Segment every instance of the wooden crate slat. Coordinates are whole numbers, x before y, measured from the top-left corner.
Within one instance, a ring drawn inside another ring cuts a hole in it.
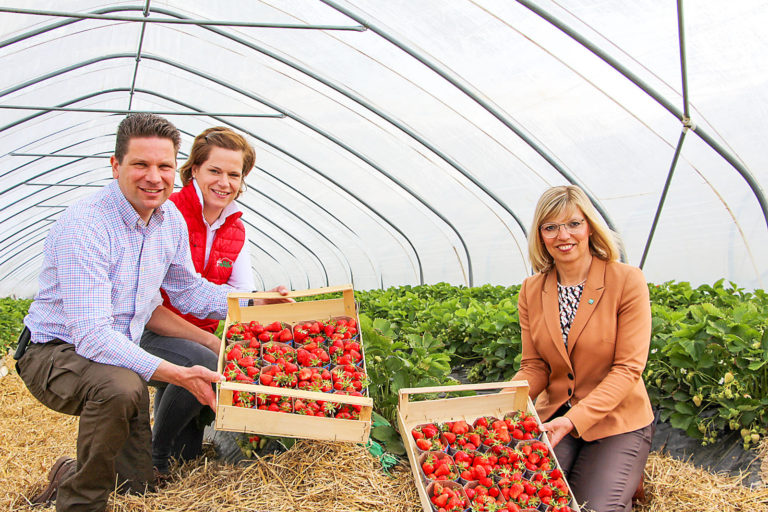
[[[335,419],[259,410],[232,406],[219,406],[216,419],[216,429],[219,430],[277,436],[361,443],[366,443],[370,434],[371,421]]]

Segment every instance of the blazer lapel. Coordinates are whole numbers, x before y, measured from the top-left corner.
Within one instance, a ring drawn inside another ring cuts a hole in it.
[[[548,331],[558,351],[565,360],[569,361],[562,335],[562,332],[560,324],[558,295],[557,286],[557,274],[554,268],[548,272],[543,288],[542,299],[543,303],[542,305],[545,322]]]
[[[604,290],[604,285],[606,262],[596,257],[593,257],[587,279],[585,283],[579,305],[569,332],[568,341],[568,355],[572,352],[574,347],[590,318],[597,307]]]

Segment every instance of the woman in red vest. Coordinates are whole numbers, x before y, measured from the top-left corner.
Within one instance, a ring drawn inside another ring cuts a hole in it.
[[[242,136],[225,127],[215,127],[206,130],[195,138],[188,160],[179,170],[183,188],[169,197],[184,217],[188,227],[191,256],[195,269],[206,279],[216,284],[227,284],[240,291],[250,291],[255,289],[244,225],[240,218],[242,213],[234,201],[245,189],[244,180],[254,165],[254,150]],[[155,394],[155,421],[152,432],[152,461],[160,477],[169,472],[169,459],[190,460],[200,455],[204,428],[213,418],[211,408],[201,406],[192,395],[178,386],[149,382],[158,389]],[[184,325],[185,338],[161,336],[161,332],[145,330],[140,346],[151,353],[183,366],[201,365],[213,370],[217,368],[220,340],[213,334],[218,325],[218,321],[181,314],[170,302],[166,293],[161,290],[165,308],[157,308],[152,316],[156,326]],[[172,406],[189,414],[164,414]],[[287,298],[264,301],[271,302],[292,301]],[[284,286],[272,290],[287,294]]]
[[[250,291],[255,289],[249,249],[245,239],[245,227],[240,218],[242,213],[234,201],[245,189],[245,178],[253,167],[255,160],[254,150],[244,137],[228,128],[214,127],[206,130],[196,137],[188,158],[179,171],[183,189],[170,195],[170,200],[177,206],[187,222],[192,260],[197,271],[206,279],[216,284],[228,284],[237,290]],[[202,319],[179,313],[171,304],[167,295],[163,292],[164,306],[205,331],[213,333],[218,325],[218,320]]]

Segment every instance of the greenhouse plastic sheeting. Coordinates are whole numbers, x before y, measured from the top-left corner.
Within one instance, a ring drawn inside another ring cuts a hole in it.
[[[747,288],[765,287],[768,276],[768,223],[763,188],[768,181],[768,35],[768,9],[763,1],[642,1],[614,3],[591,1],[432,0],[154,1],[121,3],[66,0],[26,2],[0,1],[0,295],[28,296],[35,292],[46,232],[64,208],[112,180],[109,164],[116,127],[126,110],[164,112],[182,131],[181,163],[195,135],[210,125],[226,125],[245,134],[257,149],[256,167],[247,179],[248,190],[240,199],[258,285],[267,289],[280,283],[296,289],[352,282],[360,289],[444,281],[464,285],[520,283],[530,272],[526,241],[537,197],[549,186],[572,183],[582,186],[624,242],[624,261],[642,266],[648,281],[683,280],[699,283],[725,278]],[[643,256],[672,164],[676,163],[645,262]]]

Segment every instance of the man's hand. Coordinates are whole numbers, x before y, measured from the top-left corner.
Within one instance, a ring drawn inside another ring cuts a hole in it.
[[[152,379],[177,385],[183,387],[193,394],[201,404],[210,406],[214,411],[216,408],[216,397],[211,384],[224,380],[224,378],[220,373],[212,371],[202,366],[182,367],[166,361],[162,361],[153,375]]]
[[[574,426],[570,419],[564,416],[560,416],[548,422],[542,424],[541,429],[542,430],[547,432],[550,443],[553,448],[562,440],[564,436],[570,433],[574,428]]]
[[[280,303],[292,303],[296,301],[292,298],[284,297],[286,298],[262,299],[256,299],[253,301],[254,305],[260,305]],[[268,291],[273,292],[277,292],[284,296],[288,295],[289,291],[285,286],[281,285]]]

